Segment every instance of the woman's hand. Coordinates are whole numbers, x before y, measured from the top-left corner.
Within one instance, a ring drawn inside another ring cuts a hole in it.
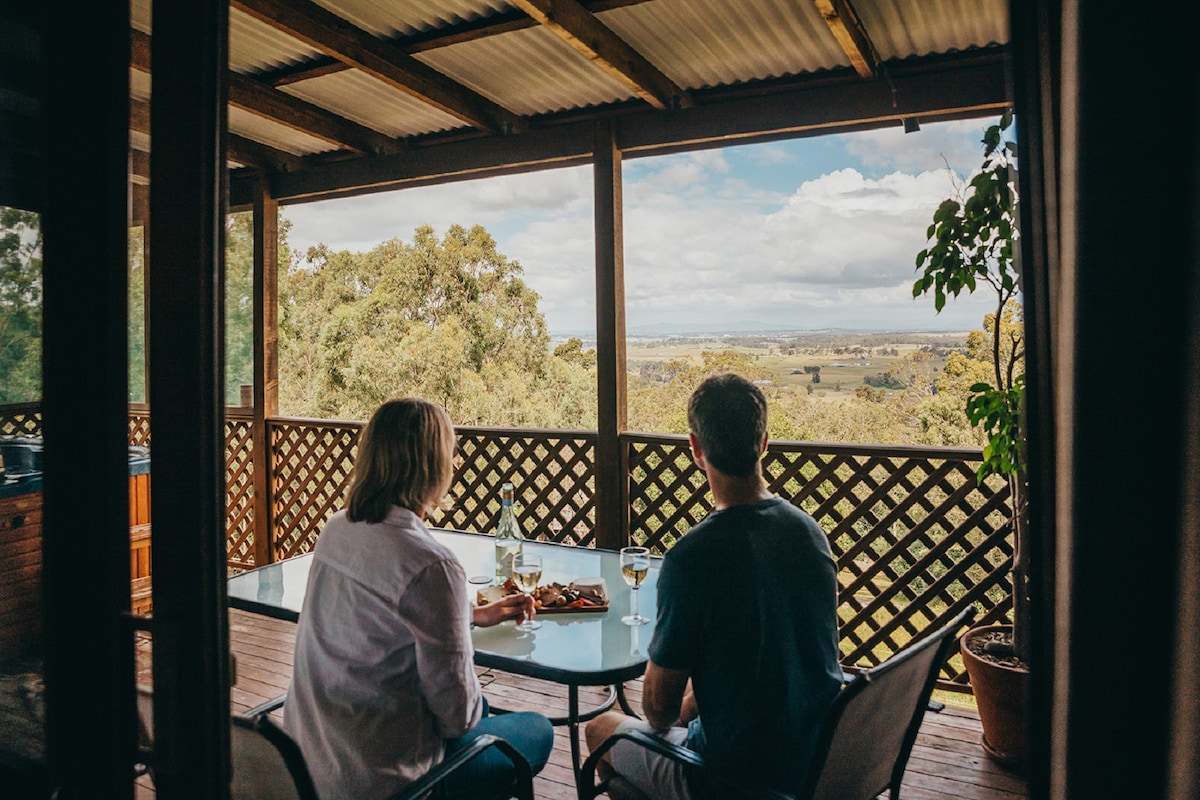
[[[473,611],[473,620],[476,625],[482,627],[490,627],[508,619],[518,620],[523,619],[527,614],[531,619],[535,613],[535,606],[532,596],[521,594],[512,594],[482,606],[474,606]]]

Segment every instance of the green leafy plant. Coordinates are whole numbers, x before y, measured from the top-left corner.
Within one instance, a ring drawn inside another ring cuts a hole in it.
[[[1014,625],[1013,648],[1017,657],[1028,664],[1025,633],[1028,627],[1027,552],[1022,541],[1026,518],[1023,413],[1025,384],[1022,368],[1024,353],[1023,329],[1015,319],[1021,283],[1014,245],[1018,238],[1015,209],[1016,146],[1004,136],[1012,124],[1012,112],[1006,112],[997,123],[988,127],[983,136],[984,163],[958,196],[941,202],[926,232],[930,245],[917,255],[916,266],[922,276],[913,284],[913,298],[932,293],[936,310],[940,313],[949,298],[972,293],[982,285],[993,289],[997,300],[996,313],[985,320],[994,382],[973,383],[964,409],[970,422],[984,431],[987,439],[977,477],[981,482],[992,475],[1002,475],[1009,484],[1015,545],[1013,580]]]

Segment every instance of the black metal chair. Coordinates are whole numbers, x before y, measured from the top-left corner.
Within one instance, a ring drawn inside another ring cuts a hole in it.
[[[949,623],[900,651],[883,663],[860,673],[847,684],[826,713],[818,740],[802,785],[794,795],[770,791],[749,791],[745,787],[722,784],[719,778],[711,778],[722,787],[722,796],[765,798],[773,800],[871,800],[889,789],[892,800],[897,800],[905,769],[939,671],[957,642],[956,634],[974,619],[974,608],[968,608],[953,618]],[[580,800],[589,800],[608,790],[611,779],[596,782],[595,774],[601,756],[619,740],[625,739],[701,771],[705,769],[704,759],[695,752],[638,731],[626,731],[609,738],[587,758],[580,772],[578,791]]]
[[[270,713],[283,705],[287,695],[282,695],[232,718],[231,743],[233,781],[231,791],[231,800],[320,800],[299,747],[291,737],[271,719]],[[482,735],[393,796],[390,800],[415,800],[434,796],[435,790],[464,765],[490,748],[497,748],[513,761],[516,771],[516,781],[512,791],[500,797],[533,800],[532,771],[524,757],[508,741],[493,735]],[[149,692],[138,690],[143,702],[140,709],[144,714],[148,709]],[[142,736],[148,738],[152,735],[150,725],[143,719]]]

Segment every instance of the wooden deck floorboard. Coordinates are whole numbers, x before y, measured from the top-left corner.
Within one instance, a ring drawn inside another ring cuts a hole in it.
[[[971,710],[948,706],[940,713],[927,713],[907,768],[902,790],[905,800],[1023,800],[1027,795],[1023,779],[986,758],[979,744],[981,729],[977,715]],[[231,609],[230,616],[231,648],[237,659],[237,680],[232,692],[232,705],[234,712],[247,710],[285,691],[290,680],[295,625]],[[551,716],[565,716],[567,690],[563,686],[498,671],[479,669],[485,694],[493,705],[510,710],[533,710]],[[536,796],[542,800],[572,800],[576,798],[567,728],[557,726],[550,762],[535,780]],[[607,693],[603,688],[580,688],[580,708],[589,708],[603,701]],[[626,684],[626,695],[635,710],[640,710],[641,680]],[[152,786],[144,778],[139,783],[138,800],[152,800]]]

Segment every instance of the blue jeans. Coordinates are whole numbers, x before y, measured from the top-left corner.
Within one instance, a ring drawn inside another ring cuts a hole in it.
[[[483,717],[477,726],[460,737],[446,740],[446,759],[482,734],[492,734],[504,739],[519,751],[529,763],[533,774],[538,774],[548,761],[554,738],[552,726],[547,718],[534,712],[518,712],[489,716],[489,708],[485,698]],[[515,781],[515,775],[511,760],[498,749],[493,746],[474,758],[447,779],[437,797],[455,800],[481,800],[494,797]]]

